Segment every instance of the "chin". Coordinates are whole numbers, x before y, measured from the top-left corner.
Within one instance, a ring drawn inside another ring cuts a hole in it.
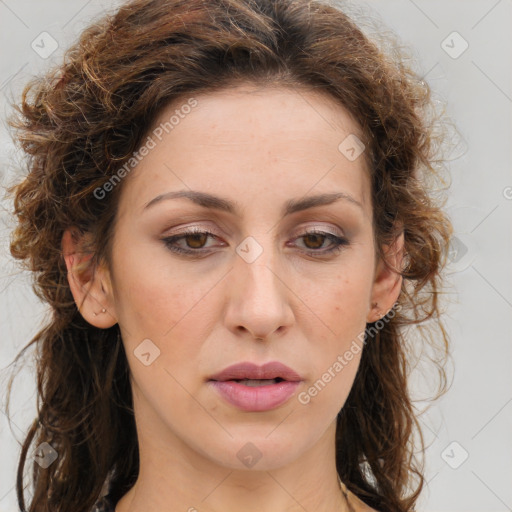
[[[243,433],[230,431],[232,438],[214,446],[201,446],[201,452],[214,463],[231,470],[241,470],[268,471],[277,469],[291,463],[315,444],[312,439],[302,439],[298,436],[284,429],[279,433],[277,432],[280,427],[275,424],[270,428],[256,428],[244,429]]]

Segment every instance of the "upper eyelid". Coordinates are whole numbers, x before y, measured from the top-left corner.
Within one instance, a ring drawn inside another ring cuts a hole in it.
[[[295,236],[299,236],[304,233],[308,233],[318,231],[340,237],[346,237],[345,230],[337,226],[330,225],[328,226],[324,226],[316,224],[298,227],[292,230]],[[225,236],[216,229],[210,226],[192,225],[193,226],[176,227],[177,231],[169,234],[168,236],[174,236],[193,231],[199,233],[208,232],[219,237]],[[233,236],[234,232],[221,224],[222,231],[223,231],[229,236]],[[173,227],[169,227],[164,230],[166,232]],[[333,230],[334,232],[329,231],[329,229]]]

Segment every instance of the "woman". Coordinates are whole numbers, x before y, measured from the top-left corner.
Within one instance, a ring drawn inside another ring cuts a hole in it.
[[[27,85],[13,123],[22,148],[29,156],[29,174],[13,189],[17,224],[10,251],[36,274],[35,292],[52,306],[53,318],[31,342],[39,347],[38,370],[39,414],[23,445],[16,486],[21,510],[144,512],[148,511],[406,511],[413,510],[423,484],[421,464],[415,459],[412,439],[419,426],[407,388],[408,340],[402,327],[427,321],[439,334],[423,340],[445,353],[447,344],[437,301],[451,230],[450,223],[429,190],[435,177],[433,127],[428,118],[429,90],[406,65],[383,54],[340,9],[314,0],[132,0],[85,30],[60,69]],[[23,469],[34,445],[34,493],[27,508],[23,494]]]

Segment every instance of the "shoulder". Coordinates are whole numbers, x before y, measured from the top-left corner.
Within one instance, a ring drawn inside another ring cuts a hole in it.
[[[351,510],[354,512],[379,512],[366,504],[354,494],[349,490],[347,488],[343,482],[341,482],[341,486]]]

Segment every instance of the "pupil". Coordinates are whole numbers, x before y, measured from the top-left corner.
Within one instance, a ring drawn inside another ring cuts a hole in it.
[[[188,243],[189,247],[194,248],[201,248],[204,244],[206,240],[203,239],[207,237],[207,235],[203,233],[200,233],[196,234],[188,235],[187,239],[192,239],[192,243]],[[196,243],[199,242],[199,244]]]
[[[313,239],[313,246],[315,246],[311,248],[317,248],[322,246],[323,240],[320,239],[326,238],[324,236],[324,235],[315,234],[305,235],[305,239]],[[314,240],[316,240],[318,243],[320,240],[320,243],[315,244]]]

